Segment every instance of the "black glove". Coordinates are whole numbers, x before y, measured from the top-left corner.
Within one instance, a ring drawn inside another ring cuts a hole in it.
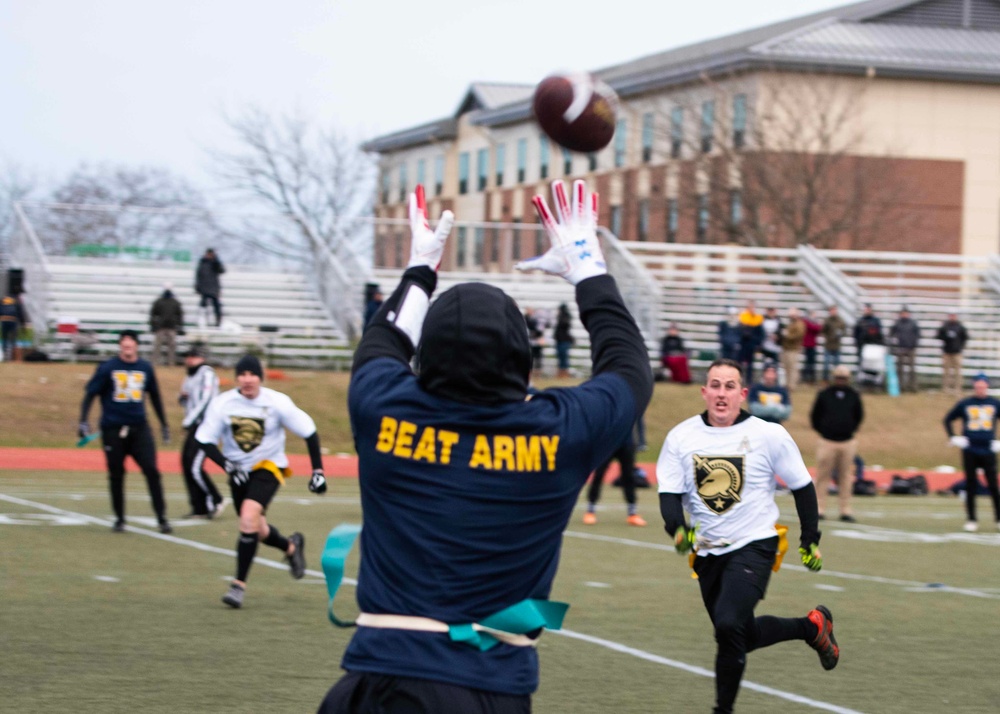
[[[90,433],[89,423],[85,421],[80,421],[78,427],[78,438],[83,439],[87,437]]]
[[[240,466],[229,461],[226,461],[224,469],[228,475],[230,484],[236,486],[242,486],[246,484],[249,478],[249,473]]]
[[[319,494],[325,493],[327,489],[327,484],[325,476],[322,469],[314,469],[308,487],[311,492]]]
[[[165,424],[161,426],[161,441],[164,446],[170,444],[171,438],[170,430],[168,425]]]

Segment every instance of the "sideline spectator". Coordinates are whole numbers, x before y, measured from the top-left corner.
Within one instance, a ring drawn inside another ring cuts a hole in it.
[[[199,324],[208,322],[208,308],[210,304],[214,311],[216,326],[220,326],[222,313],[220,301],[221,295],[221,284],[219,276],[225,272],[225,268],[212,248],[208,248],[200,260],[196,269],[195,284],[194,289],[201,296]]]
[[[131,456],[144,475],[161,533],[172,533],[172,528],[167,520],[161,475],[158,469],[155,442],[146,417],[145,398],[147,393],[161,425],[161,440],[164,445],[170,443],[170,432],[165,415],[153,365],[138,356],[139,334],[132,330],[125,330],[120,333],[118,355],[100,364],[86,386],[81,408],[78,436],[82,439],[90,435],[88,416],[93,399],[100,397],[102,412],[100,423],[101,434],[109,475],[109,485],[113,509],[116,517],[113,532],[123,532],[125,528],[125,456]]]
[[[825,383],[829,383],[830,371],[841,363],[841,356],[842,342],[847,333],[847,325],[840,315],[837,305],[831,305],[828,309],[828,315],[824,321],[821,333],[824,339],[824,357],[822,378]]]
[[[817,448],[816,486],[820,519],[825,518],[825,506],[834,469],[840,474],[849,474],[857,449],[857,441],[855,435],[864,418],[864,411],[860,394],[850,386],[850,369],[845,365],[838,365],[833,371],[833,384],[818,392],[811,410],[811,426],[820,436]],[[846,522],[856,522],[851,510],[853,489],[848,486],[838,488],[840,520]]]
[[[0,300],[0,339],[2,339],[2,360],[10,360],[14,358],[18,333],[20,329],[26,322],[23,308],[19,296],[9,293]]]
[[[797,388],[799,380],[799,361],[806,333],[806,324],[797,308],[791,307],[788,313],[788,323],[781,333],[781,363],[785,372],[785,382],[788,390],[793,391]]]
[[[570,378],[570,371],[569,352],[575,342],[571,332],[572,317],[567,305],[564,303],[559,306],[558,313],[553,335],[556,347],[558,366],[558,378]]]
[[[750,387],[747,399],[749,410],[752,415],[769,422],[780,424],[790,417],[792,407],[788,389],[778,384],[778,374],[776,364],[769,362],[764,365],[760,380]]]
[[[996,454],[1000,449],[1000,443],[996,436],[996,420],[1000,414],[1000,401],[988,395],[989,382],[986,374],[978,374],[973,381],[973,395],[958,401],[944,417],[944,426],[952,445],[962,449],[962,458],[966,487],[966,496],[965,500],[967,519],[964,530],[968,532],[978,531],[975,500],[978,482],[977,471],[982,469],[993,504],[996,526],[1000,531],[1000,489],[998,483]],[[957,419],[962,419],[962,435],[954,435],[953,422]]]
[[[771,307],[766,310],[762,324],[763,330],[763,340],[759,348],[764,361],[772,361],[777,363],[780,358],[784,327],[778,315],[776,308]]]
[[[805,325],[805,335],[803,339],[804,363],[801,376],[803,382],[810,384],[816,384],[816,371],[818,338],[822,330],[822,324],[818,322],[815,310],[810,310],[804,319]]]
[[[545,341],[544,332],[544,322],[533,308],[527,307],[524,312],[524,317],[528,332],[532,361],[532,376],[536,378],[542,375],[543,357],[543,349]]]
[[[918,324],[910,315],[909,309],[905,306],[899,311],[899,317],[890,329],[890,335],[896,360],[896,365],[900,391],[917,392],[917,385],[915,369],[915,356],[920,337],[920,329]]]
[[[878,317],[874,315],[872,304],[865,304],[862,317],[860,318],[854,328],[854,337],[859,363],[861,359],[863,347],[868,344],[876,344],[881,345],[885,344],[881,322]]]
[[[740,333],[740,354],[739,359],[744,377],[749,383],[752,379],[754,359],[764,338],[763,321],[765,317],[756,311],[755,304],[752,300],[747,302],[746,309],[739,315]]]
[[[740,331],[739,313],[736,307],[730,306],[727,310],[727,317],[718,322],[718,337],[720,348],[720,358],[739,361],[741,329]]]
[[[383,295],[380,290],[374,289],[369,298],[366,302],[363,320],[363,332],[368,326],[372,319],[380,308],[383,302]]]
[[[179,334],[183,334],[183,308],[172,292],[172,283],[166,282],[162,293],[154,302],[151,307],[149,321],[150,329],[154,334],[153,350],[151,360],[153,364],[172,366],[176,365],[176,339]],[[162,353],[165,346],[166,354]]]
[[[962,363],[962,354],[969,337],[967,330],[959,320],[956,313],[949,313],[946,319],[939,328],[935,337],[942,342],[942,364],[943,370],[942,391],[950,391],[956,394],[961,393],[962,381],[961,373]]]
[[[684,346],[683,338],[680,337],[678,328],[676,323],[671,323],[661,343],[661,365],[670,372],[671,381],[680,384],[691,384],[688,356]]]

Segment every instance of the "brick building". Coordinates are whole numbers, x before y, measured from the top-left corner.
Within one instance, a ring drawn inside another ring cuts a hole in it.
[[[1000,3],[996,0],[870,0],[663,52],[594,71],[617,91],[622,101],[615,138],[594,155],[568,153],[542,135],[530,115],[531,86],[473,83],[452,116],[370,140],[364,148],[381,155],[377,219],[406,219],[406,196],[417,182],[426,185],[431,216],[450,207],[461,221],[444,260],[444,269],[507,270],[512,261],[538,253],[538,233],[518,230],[518,224],[535,221],[529,199],[556,177],[583,178],[603,196],[601,222],[623,240],[792,246],[803,241],[824,247],[990,255],[1000,250]],[[374,264],[386,267],[401,266],[408,255],[408,227],[402,220],[378,222]]]

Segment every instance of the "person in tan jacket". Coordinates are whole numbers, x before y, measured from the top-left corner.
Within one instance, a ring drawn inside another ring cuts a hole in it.
[[[788,311],[788,322],[783,331],[781,342],[781,361],[786,377],[786,387],[790,392],[797,387],[799,382],[799,361],[806,332],[806,325],[798,309],[793,307]]]

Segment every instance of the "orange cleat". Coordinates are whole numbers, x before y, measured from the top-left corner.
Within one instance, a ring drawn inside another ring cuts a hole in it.
[[[816,609],[809,612],[807,617],[817,628],[817,633],[814,639],[808,644],[817,651],[822,665],[825,670],[831,670],[837,666],[840,654],[839,647],[833,634],[833,621],[831,612],[824,605],[818,605]]]
[[[635,514],[628,516],[627,521],[628,525],[639,527],[643,527],[647,525],[647,522],[639,514]]]
[[[583,525],[595,525],[597,522],[597,518],[595,513],[591,512],[586,512],[583,517]]]

